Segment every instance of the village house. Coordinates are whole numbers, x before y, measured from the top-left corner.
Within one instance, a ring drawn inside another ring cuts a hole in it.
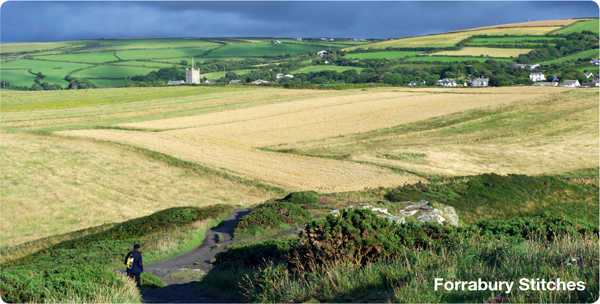
[[[419,84],[423,84],[427,83],[423,80],[419,81],[413,81],[409,83],[410,86],[414,86]]]
[[[256,85],[264,83],[272,83],[266,80],[260,79],[257,80],[252,82],[252,84],[256,84]]]
[[[327,41],[327,38],[320,38],[321,41]]]
[[[559,86],[564,87],[579,87],[581,86],[578,80],[566,80],[561,84],[559,84]]]
[[[488,86],[489,84],[489,78],[476,78],[478,79],[473,79],[471,82],[471,86],[475,87],[479,87]]]
[[[278,40],[271,40],[271,44],[280,44],[282,43]]]
[[[593,59],[589,62],[592,64],[597,66],[600,65],[600,59]]]
[[[558,82],[559,80],[559,79],[558,75],[554,74],[553,77],[552,82]]]
[[[537,82],[532,85],[534,86],[556,86],[559,84],[556,82]]]
[[[174,81],[170,81],[166,84],[171,85],[176,85],[185,84],[185,81],[181,80],[172,80]]]
[[[334,38],[330,38],[326,40],[329,42],[334,42]]]
[[[232,80],[228,83],[230,84],[237,83],[241,83],[241,80],[235,79],[233,80]]]
[[[329,52],[325,50],[323,50],[316,53],[316,54],[320,56],[326,55],[330,53]]]
[[[445,78],[441,80],[438,80],[437,85],[441,85],[445,87],[453,87],[457,86],[457,85],[456,81],[452,79],[447,79]]]
[[[515,68],[523,68],[528,65],[525,64],[513,64],[511,65]]]
[[[536,82],[544,80],[546,80],[546,79],[543,73],[537,72],[530,74],[529,78],[533,81]]]
[[[274,74],[273,77],[277,79],[284,77],[294,78],[294,75],[289,74],[277,73],[278,74]]]
[[[580,86],[585,88],[592,87],[596,87],[600,86],[600,83],[596,82],[591,82],[587,83],[584,83]]]
[[[303,41],[302,38],[296,38],[293,40],[298,41]]]
[[[205,83],[208,84],[215,84],[215,82],[214,81],[206,80]]]
[[[585,72],[584,75],[587,77],[585,78],[589,78],[593,76],[594,74],[589,72]]]
[[[541,68],[539,64],[532,64],[527,66],[530,68],[528,69],[533,70],[537,68]]]

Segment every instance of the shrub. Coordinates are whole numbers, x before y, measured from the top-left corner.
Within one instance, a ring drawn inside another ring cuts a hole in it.
[[[313,218],[310,213],[299,206],[291,203],[280,201],[276,201],[274,202],[268,202],[255,208],[247,215],[242,218],[238,223],[236,227],[236,233],[258,234],[268,229],[279,228],[283,225],[297,225],[302,223]]]
[[[299,245],[298,239],[294,238],[285,238],[283,239],[270,239],[260,243],[242,246],[233,246],[226,251],[218,253],[216,256],[216,260],[215,267],[219,269],[232,268],[240,268],[244,267],[249,268],[268,265],[271,263],[278,264],[287,261],[286,256]]]
[[[316,203],[318,201],[319,197],[318,193],[314,191],[304,191],[302,192],[293,192],[289,194],[279,201],[288,202],[294,204],[304,205],[308,205]]]

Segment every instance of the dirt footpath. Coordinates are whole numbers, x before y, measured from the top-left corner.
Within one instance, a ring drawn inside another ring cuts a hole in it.
[[[205,275],[212,266],[210,261],[216,254],[225,250],[231,245],[233,236],[233,229],[235,225],[241,217],[249,213],[249,209],[236,209],[227,220],[216,227],[207,231],[205,239],[199,247],[187,253],[170,260],[144,267],[145,272],[153,273],[169,286],[150,290],[145,289],[141,290],[142,298],[145,303],[206,303],[223,302],[222,300],[206,295],[202,290],[202,286],[195,282]],[[222,240],[219,242],[218,234],[222,235]]]

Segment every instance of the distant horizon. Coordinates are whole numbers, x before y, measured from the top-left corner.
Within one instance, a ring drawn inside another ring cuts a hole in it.
[[[592,1],[486,1],[482,2],[460,1],[380,1],[376,2],[358,1],[307,2],[295,1],[231,1],[225,2],[207,1],[203,2],[119,1],[7,1],[0,7],[1,27],[0,43],[27,43],[103,39],[223,38],[294,38],[298,37],[317,38],[324,37],[335,38],[396,39],[444,33],[494,25],[549,20],[599,18],[599,5]]]

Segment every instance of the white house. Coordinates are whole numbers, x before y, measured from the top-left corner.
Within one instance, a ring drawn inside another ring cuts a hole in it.
[[[176,85],[185,84],[185,81],[181,80],[177,80],[173,81],[170,81],[166,84],[171,85]]]
[[[409,83],[410,86],[414,86],[419,84],[423,84],[427,83],[423,80],[419,81],[413,81]]]
[[[537,72],[535,73],[530,74],[529,78],[533,81],[536,82],[544,80],[546,80],[546,79],[543,73]]]
[[[559,84],[556,82],[537,82],[532,85],[534,86],[556,86]]]
[[[269,81],[261,79],[259,79],[258,80],[251,82],[254,84],[258,84],[256,85],[263,83],[270,83]]]
[[[538,64],[530,64],[532,65],[528,65],[530,70],[533,70],[537,68],[540,68],[540,65]]]
[[[230,84],[237,83],[241,83],[241,80],[235,79],[233,80],[232,80],[228,83]]]
[[[271,40],[271,44],[279,44],[282,43],[278,40]]]
[[[592,64],[597,66],[600,65],[600,59],[593,59],[589,62],[592,63]]]
[[[275,74],[272,76],[278,79],[284,77],[294,78],[294,75],[288,74],[279,73]]]
[[[587,77],[585,78],[589,78],[593,76],[594,74],[589,72],[585,72],[584,75]]]
[[[325,50],[323,50],[316,53],[316,54],[320,56],[326,55],[330,53],[329,52]]]
[[[457,85],[456,81],[452,79],[447,79],[445,78],[441,80],[438,80],[437,85],[441,85],[447,87],[455,87]]]
[[[334,38],[330,38],[326,40],[329,42],[334,42]]]
[[[489,84],[489,78],[476,78],[478,79],[473,79],[471,82],[471,86],[478,87],[488,86]]]
[[[215,84],[215,82],[210,80],[206,80],[205,83],[208,84]]]
[[[558,86],[567,87],[579,87],[581,86],[578,80],[566,80],[561,84]]]

